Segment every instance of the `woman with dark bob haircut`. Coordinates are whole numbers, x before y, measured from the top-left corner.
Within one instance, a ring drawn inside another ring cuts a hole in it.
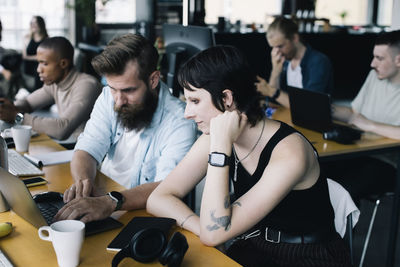
[[[215,46],[199,53],[183,65],[179,73],[179,82],[183,86],[187,104],[184,117],[194,120],[203,133],[185,157],[161,184],[155,190],[148,199],[147,210],[154,215],[175,218],[178,225],[198,235],[205,245],[216,246],[234,238],[234,243],[226,250],[229,256],[244,266],[350,266],[350,258],[345,243],[334,229],[334,212],[330,202],[326,177],[320,174],[317,152],[306,138],[286,124],[266,118],[260,106],[260,98],[254,84],[255,78],[242,54],[235,47],[225,46]],[[196,215],[182,200],[205,176],[206,180],[202,198],[200,216]],[[233,182],[235,202],[230,201],[230,182]]]

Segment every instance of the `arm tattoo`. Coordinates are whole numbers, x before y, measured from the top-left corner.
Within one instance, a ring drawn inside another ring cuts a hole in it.
[[[238,201],[233,202],[235,203],[230,204],[230,197],[228,194],[225,198],[224,203],[224,208],[227,209],[234,205],[241,206],[241,203]]]
[[[226,232],[227,231],[230,229],[231,223],[231,216],[227,216],[217,217],[214,216],[215,212],[215,210],[213,211],[211,211],[210,216],[211,216],[211,220],[216,224],[212,225],[208,225],[206,228],[210,231],[218,230],[219,228],[224,227]]]
[[[224,204],[224,208],[227,209],[230,207],[230,198],[229,194],[225,197]]]

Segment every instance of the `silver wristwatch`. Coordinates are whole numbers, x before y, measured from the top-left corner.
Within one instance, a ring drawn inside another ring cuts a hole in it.
[[[21,113],[17,113],[16,117],[15,118],[15,124],[19,125],[22,124],[22,123],[24,119],[24,115]]]
[[[215,152],[213,152],[209,154],[209,158],[208,163],[213,166],[219,167],[223,167],[229,164],[229,161],[230,157],[223,153]]]
[[[108,192],[107,194],[113,201],[117,203],[116,207],[114,211],[120,210],[125,200],[124,196],[119,192],[115,191],[110,191],[112,192]]]

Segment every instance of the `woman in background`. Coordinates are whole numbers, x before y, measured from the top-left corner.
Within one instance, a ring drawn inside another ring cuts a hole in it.
[[[193,119],[203,133],[180,163],[152,193],[147,201],[147,210],[154,215],[174,218],[180,226],[198,235],[205,245],[216,246],[234,238],[234,242],[227,250],[228,255],[243,266],[351,266],[348,248],[334,228],[334,212],[330,202],[327,180],[320,172],[317,153],[308,140],[294,129],[284,123],[267,119],[260,105],[261,96],[256,92],[255,77],[243,56],[236,48],[228,46],[216,46],[201,52],[184,64],[179,73],[178,79],[183,88],[187,103],[185,113],[186,119]],[[187,195],[203,177],[206,177],[199,218],[181,199]],[[235,202],[230,201],[230,182],[233,182]]]
[[[48,35],[44,19],[40,16],[34,16],[30,23],[30,33],[25,36],[24,41],[23,57],[24,61],[24,73],[31,76],[35,77],[35,82],[33,90],[40,88],[44,84],[40,80],[37,70],[38,63],[36,59],[36,51],[38,47],[43,40],[48,37]]]

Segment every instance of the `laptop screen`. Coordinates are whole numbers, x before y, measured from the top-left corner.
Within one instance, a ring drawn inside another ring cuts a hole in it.
[[[48,225],[39,208],[37,203],[33,199],[30,192],[21,179],[11,174],[2,168],[0,168],[0,190],[11,209],[18,215],[37,228],[44,225]],[[123,226],[122,223],[110,217],[102,220],[88,222],[86,225],[85,234],[86,236],[102,232]]]
[[[331,100],[329,95],[323,93],[315,92],[304,89],[289,86],[288,89],[291,116],[293,124],[309,129],[320,132],[328,131],[332,129],[331,104]]]
[[[33,225],[37,228],[47,224],[45,220],[41,214],[29,191],[26,187],[22,180],[6,171],[2,168],[0,168],[0,190],[2,193],[4,198],[7,202],[10,207],[14,212]]]

